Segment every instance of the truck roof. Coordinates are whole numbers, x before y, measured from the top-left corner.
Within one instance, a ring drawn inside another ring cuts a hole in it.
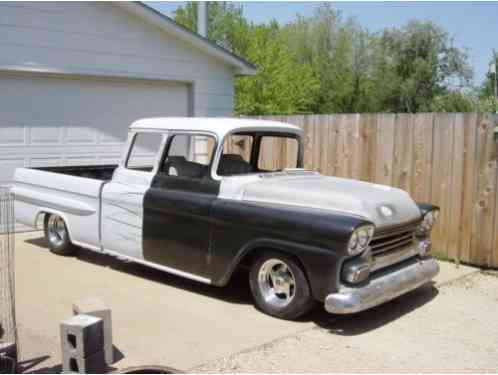
[[[135,121],[130,127],[131,130],[165,130],[199,131],[215,133],[219,138],[223,138],[226,134],[241,131],[267,131],[289,133],[301,135],[302,131],[299,127],[282,122],[265,120],[239,118],[197,117],[162,117],[160,118],[146,118]]]

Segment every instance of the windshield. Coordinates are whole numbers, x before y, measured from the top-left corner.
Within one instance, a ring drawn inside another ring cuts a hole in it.
[[[239,175],[255,173],[267,173],[281,171],[285,169],[301,167],[300,162],[300,141],[298,136],[294,134],[257,132],[258,133],[237,133],[229,135],[224,139],[223,150],[218,167],[218,175],[222,176]]]

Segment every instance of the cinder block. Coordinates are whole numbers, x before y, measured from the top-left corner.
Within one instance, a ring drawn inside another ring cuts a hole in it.
[[[109,366],[114,363],[112,332],[112,326],[111,309],[106,306],[99,298],[87,298],[76,301],[73,305],[73,312],[75,315],[79,314],[83,314],[97,317],[103,319],[104,339],[104,349],[106,358],[106,362]]]
[[[60,323],[63,358],[67,356],[83,358],[88,357],[93,354],[103,350],[104,339],[103,338],[103,320],[97,317],[86,315],[77,315]]]
[[[69,355],[63,356],[62,371],[64,373],[75,373],[96,374],[100,374],[107,373],[108,367],[105,361],[105,354],[103,350],[101,350],[87,357],[73,356]]]

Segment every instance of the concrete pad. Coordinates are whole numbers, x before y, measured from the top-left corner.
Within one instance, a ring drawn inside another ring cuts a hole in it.
[[[40,363],[28,370],[44,368],[48,371],[53,371],[53,366],[60,364],[59,323],[72,315],[72,303],[79,299],[97,296],[112,310],[114,343],[117,350],[115,367],[120,368],[131,366],[157,364],[180,369],[187,369],[231,353],[237,352],[313,326],[311,321],[290,322],[280,320],[264,315],[253,307],[247,280],[239,279],[225,288],[219,288],[184,279],[132,263],[125,263],[110,257],[84,250],[80,251],[77,257],[56,256],[47,250],[41,231],[16,235],[16,303],[22,360],[40,359]]]
[[[480,272],[479,268],[463,265],[458,265],[454,263],[445,261],[438,261],[440,267],[440,271],[434,280],[437,286],[441,286],[446,284],[469,276]]]
[[[98,297],[112,310],[116,368],[143,365],[163,365],[183,370],[187,370],[211,361],[316,327],[331,326],[339,317],[328,314],[321,309],[297,322],[279,320],[265,315],[254,308],[246,276],[242,275],[225,288],[219,288],[184,279],[132,263],[125,263],[110,257],[81,249],[77,257],[56,256],[47,249],[41,232],[22,233],[16,236],[16,278],[17,318],[20,336],[22,367],[25,371],[39,371],[56,372],[61,361],[59,335],[59,323],[72,315],[72,305],[77,299]],[[467,273],[467,267],[461,266],[457,269],[453,265],[440,262],[442,270],[437,283],[443,283]],[[431,293],[417,308],[433,298]],[[404,310],[387,322],[400,318]]]

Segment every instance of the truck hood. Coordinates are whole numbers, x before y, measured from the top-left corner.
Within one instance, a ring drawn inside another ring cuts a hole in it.
[[[417,205],[405,191],[387,186],[349,179],[324,176],[314,172],[289,174],[284,172],[267,175],[261,175],[256,179],[250,179],[238,186],[236,194],[238,199],[245,201],[259,202],[288,205],[329,210],[339,213],[360,217],[374,223],[378,228],[411,221],[421,218],[420,210]]]

